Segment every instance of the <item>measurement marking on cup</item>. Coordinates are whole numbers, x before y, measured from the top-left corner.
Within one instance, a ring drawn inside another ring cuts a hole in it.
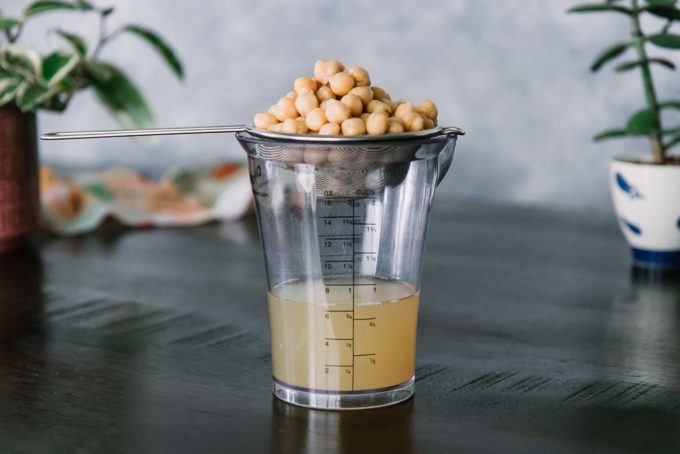
[[[345,215],[347,216],[339,215],[335,215],[333,216],[318,216],[319,219],[339,219],[354,218],[354,215]]]
[[[374,196],[336,196],[324,195],[324,199],[329,200],[353,200],[351,201],[359,200],[363,200],[367,199],[370,200],[374,200],[377,198]]]
[[[324,311],[324,319],[328,321],[331,331],[327,332],[331,337],[324,337],[327,355],[326,361],[337,363],[335,349],[340,347],[347,355],[351,350],[352,364],[324,364],[324,371],[327,387],[332,376],[328,375],[331,368],[345,369],[341,373],[348,389],[352,390],[361,389],[363,377],[355,378],[358,367],[374,367],[377,363],[377,353],[357,353],[356,350],[372,350],[368,344],[356,346],[357,336],[362,334],[363,330],[376,328],[378,318],[369,313],[365,313],[361,303],[369,294],[374,295],[377,290],[376,282],[368,276],[373,274],[370,270],[377,265],[377,252],[373,251],[375,243],[372,235],[379,233],[379,217],[371,211],[364,211],[376,206],[377,196],[334,196],[330,193],[325,193],[319,203],[328,211],[322,211],[317,215],[319,247],[324,253],[319,254],[323,267],[325,294],[344,295],[343,302],[345,309],[329,309]],[[342,334],[335,332],[334,323],[342,323]],[[366,286],[374,290],[363,291]],[[333,337],[334,333],[345,337]],[[360,300],[356,301],[358,290]],[[361,325],[354,325],[358,320]],[[364,276],[366,270],[369,274]]]
[[[352,332],[352,371],[356,372],[354,368],[355,362],[355,352],[354,348],[355,340],[354,342],[355,332],[355,292],[355,270],[352,266]],[[354,256],[355,254],[355,225],[356,224],[352,223],[352,250]],[[355,214],[356,199],[352,197],[352,217],[354,220]],[[355,373],[352,373],[352,391],[355,387]]]

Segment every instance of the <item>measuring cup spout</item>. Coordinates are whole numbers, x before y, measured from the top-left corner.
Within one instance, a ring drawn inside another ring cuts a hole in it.
[[[437,175],[436,186],[438,186],[444,178],[450,169],[453,159],[456,142],[456,137],[455,135],[451,137],[449,141],[439,154],[437,160]]]

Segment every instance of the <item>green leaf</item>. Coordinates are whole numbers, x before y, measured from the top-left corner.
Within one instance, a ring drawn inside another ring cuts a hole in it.
[[[673,70],[676,68],[676,65],[672,62],[666,59],[660,58],[650,58],[648,62],[653,63],[659,64],[666,67],[667,68]]]
[[[72,93],[76,90],[76,86],[82,89],[86,87],[86,84],[82,82],[76,85],[76,81],[72,75],[69,75],[58,82],[59,92],[68,93]]]
[[[77,54],[73,54],[62,51],[56,51],[47,56],[43,61],[42,66],[42,79],[49,88],[57,84],[76,68],[81,58]]]
[[[74,3],[74,7],[82,11],[91,11],[96,9],[96,7],[91,3],[85,0],[76,0],[72,3]]]
[[[655,6],[671,6],[675,5],[677,0],[645,0],[645,1],[648,5]]]
[[[103,82],[109,80],[115,76],[117,70],[111,65],[107,64],[97,61],[90,60],[85,62],[85,66],[86,74],[91,80],[95,80],[99,82]]]
[[[44,101],[51,96],[51,94],[48,89],[40,85],[23,82],[19,87],[16,96],[16,104],[23,112],[35,111],[40,105]]]
[[[74,49],[80,56],[84,56],[87,52],[87,44],[85,39],[75,34],[70,33],[60,29],[56,29],[56,33],[67,41]]]
[[[26,6],[23,11],[23,17],[29,17],[34,16],[38,14],[50,11],[59,10],[73,10],[77,9],[73,4],[66,2],[55,0],[40,0],[32,3]]]
[[[666,150],[669,150],[676,146],[680,145],[680,135],[677,135],[668,142],[665,145]]]
[[[623,53],[629,47],[630,43],[618,43],[601,52],[596,58],[593,62],[590,69],[594,72],[598,71],[599,69],[609,61],[615,58]]]
[[[656,16],[668,19],[675,20],[680,20],[680,10],[674,7],[670,6],[651,6],[646,8],[646,11]]]
[[[632,16],[632,12],[630,9],[608,3],[604,4],[588,4],[578,5],[571,8],[566,11],[569,13],[580,13],[603,12],[617,12]]]
[[[593,139],[596,143],[607,139],[624,137],[628,135],[627,131],[624,129],[611,129],[600,132]]]
[[[634,68],[642,64],[642,61],[627,61],[629,62],[624,62],[619,64],[614,68],[618,72],[622,72],[633,69]]]
[[[107,17],[114,12],[115,8],[113,7],[110,7],[100,10],[101,17]]]
[[[137,25],[128,25],[123,28],[123,30],[134,34],[142,38],[156,50],[170,67],[178,78],[182,78],[184,73],[182,64],[172,49],[158,34],[147,28]]]
[[[0,105],[4,105],[13,100],[16,94],[18,88],[21,82],[19,78],[4,78],[0,80]]]
[[[146,101],[138,89],[133,83],[121,70],[110,64],[99,61],[88,61],[85,65],[86,74],[99,100],[113,115],[122,127],[128,128],[133,127],[149,127],[153,121],[153,116]]]
[[[674,100],[670,101],[666,101],[659,103],[659,108],[664,109],[675,109],[680,110],[680,101]]]
[[[69,2],[57,0],[39,0],[28,5],[24,8],[23,17],[29,17],[46,12],[59,10],[66,11],[90,11],[95,10],[95,7],[90,3],[84,0],[76,0],[72,2]]]
[[[631,135],[647,135],[653,130],[656,124],[656,117],[653,111],[645,109],[634,114],[629,120],[626,127],[627,133]]]
[[[20,24],[20,21],[17,19],[6,17],[0,17],[0,30],[7,30],[12,28]]]
[[[39,54],[34,49],[22,49],[9,45],[5,45],[0,52],[0,68],[18,75],[27,80],[32,81],[36,81],[40,78],[42,61]]]
[[[661,33],[659,34],[653,35],[648,38],[650,42],[654,44],[659,47],[673,49],[680,49],[680,35],[673,34],[669,33]]]
[[[639,60],[633,61],[624,62],[616,66],[615,71],[622,72],[633,69],[643,64],[643,61]],[[666,67],[670,69],[675,69],[675,64],[668,60],[660,58],[651,58],[647,60],[650,64],[651,63],[659,64]]]

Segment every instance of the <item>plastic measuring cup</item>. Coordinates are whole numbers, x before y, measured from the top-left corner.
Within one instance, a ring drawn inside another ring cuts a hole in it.
[[[266,266],[272,350],[273,390],[276,397],[288,403],[322,409],[356,409],[392,405],[413,396],[417,318],[420,292],[421,262],[434,190],[450,167],[457,137],[463,132],[456,128],[444,128],[423,134],[387,138],[298,136],[280,134],[268,137],[252,132],[239,132],[236,137],[248,153],[251,180]]]

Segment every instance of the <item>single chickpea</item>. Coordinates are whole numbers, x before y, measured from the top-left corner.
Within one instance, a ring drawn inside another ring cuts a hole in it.
[[[334,123],[340,124],[351,117],[350,109],[346,105],[339,101],[334,100],[328,102],[325,110],[326,116],[329,122]]]
[[[361,115],[363,109],[363,105],[361,100],[357,95],[348,94],[342,97],[341,102],[349,107],[352,116],[357,117]]]
[[[371,113],[380,112],[384,113],[388,115],[392,112],[390,106],[381,101],[375,99],[370,101],[366,108],[367,112]]]
[[[295,102],[295,106],[300,115],[305,116],[311,111],[319,106],[318,100],[314,93],[310,92],[306,92],[298,96]]]
[[[272,125],[278,123],[277,118],[273,115],[269,113],[259,113],[254,116],[253,121],[254,126],[258,129],[266,130]]]
[[[318,88],[318,84],[316,80],[310,77],[303,76],[298,78],[294,82],[294,91],[299,95],[307,91],[316,92],[317,88]]]
[[[429,100],[425,100],[417,105],[416,111],[421,114],[433,121],[433,122],[437,120],[438,112],[437,108],[433,101]]]
[[[391,100],[391,96],[383,89],[380,87],[376,86],[372,86],[371,89],[373,93],[373,97],[374,99],[383,100]]]
[[[320,103],[321,102],[331,99],[336,99],[336,97],[330,87],[323,85],[325,86],[322,86],[317,90],[316,95]]]
[[[271,124],[267,129],[268,131],[275,132],[279,133],[282,132],[282,123]]]
[[[308,128],[313,131],[318,131],[327,123],[327,119],[324,110],[320,108],[316,108],[309,112],[306,117],[305,121]]]
[[[329,100],[325,100],[319,104],[319,107],[325,111],[329,103],[333,101],[337,101],[335,99],[331,99]]]
[[[377,112],[371,114],[366,121],[366,130],[369,135],[380,135],[385,134],[388,128],[388,116],[383,113]]]
[[[354,78],[356,87],[361,87],[370,86],[370,82],[371,83],[369,74],[366,69],[363,68],[356,65],[348,65],[346,71],[348,73]]]
[[[369,102],[373,99],[373,93],[370,87],[360,86],[362,87],[356,87],[350,90],[349,94],[358,96],[361,100],[364,106],[367,106]]]
[[[404,128],[401,123],[395,122],[390,122],[388,125],[387,133],[390,134],[404,133]]]
[[[296,127],[297,131],[295,131],[299,134],[305,134],[308,132],[308,128],[306,125],[306,119],[303,117],[299,117],[295,119],[296,123]]]
[[[304,161],[309,164],[318,165],[322,164],[327,161],[328,157],[329,151],[325,149],[316,148],[313,148],[305,150],[304,155]]]
[[[323,60],[316,60],[314,67],[314,79],[323,84],[327,83],[326,70],[326,62]]]
[[[291,98],[283,97],[279,99],[276,105],[274,115],[279,121],[283,121],[290,118],[290,119],[297,118],[298,114],[294,101]]]
[[[415,112],[405,112],[400,118],[404,124],[406,130],[411,132],[420,131],[424,129],[424,121],[422,116]]]
[[[341,128],[343,135],[347,136],[351,136],[362,135],[366,133],[366,126],[364,122],[361,118],[350,118],[342,122]]]
[[[297,93],[295,91],[291,91],[286,94],[287,99],[288,98],[294,100],[297,98]]]
[[[411,102],[405,102],[400,104],[396,107],[394,116],[398,118],[399,118],[403,115],[409,112],[415,112],[415,108]]]
[[[356,70],[359,66],[353,63],[348,63],[350,64],[345,65],[345,71],[350,74],[351,74],[351,72]]]
[[[298,125],[296,119],[290,118],[288,118],[283,121],[282,126],[282,131],[280,132],[291,134],[296,134],[298,129]]]
[[[431,129],[435,127],[436,126],[435,122],[431,119],[427,117],[423,116],[424,124],[424,129]]]
[[[345,70],[345,66],[339,61],[334,59],[327,61],[327,69],[331,71],[335,71],[333,74],[344,71]]]
[[[330,148],[328,155],[328,161],[334,163],[342,162],[346,162],[353,159],[352,151],[348,151],[344,146],[339,148]],[[342,186],[342,182],[338,188],[340,192],[346,189]]]
[[[330,87],[334,94],[338,96],[343,96],[347,94],[353,87],[354,89],[355,82],[354,78],[346,72],[341,72],[335,74],[329,78],[329,83]]]
[[[391,124],[392,123],[396,123],[402,126],[403,127],[404,125],[402,121],[399,117],[393,116],[388,118],[388,122]]]
[[[328,83],[330,77],[344,70],[344,66],[339,61],[335,60],[327,60],[329,61],[318,60],[314,66],[314,75],[316,80],[321,83],[324,84]]]
[[[324,125],[323,125],[319,131],[318,132],[319,135],[327,135],[329,136],[340,135],[340,127],[341,126],[336,123],[328,123]]]

